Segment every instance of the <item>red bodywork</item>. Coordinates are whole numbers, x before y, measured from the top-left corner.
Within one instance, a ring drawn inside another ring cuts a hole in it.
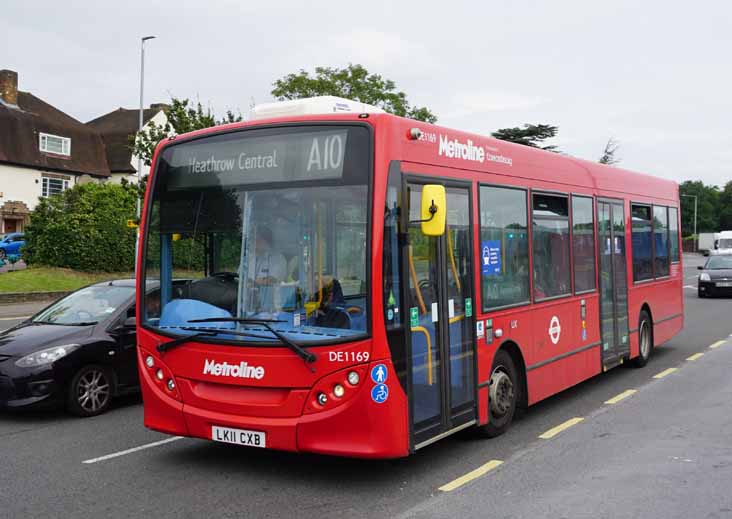
[[[642,305],[649,306],[654,324],[654,343],[659,346],[683,327],[682,263],[672,263],[670,277],[634,285],[632,273],[630,202],[655,203],[678,208],[678,185],[674,182],[506,142],[384,114],[369,114],[367,118],[354,115],[326,115],[267,120],[216,127],[176,137],[175,141],[237,129],[284,123],[331,121],[367,123],[374,129],[374,157],[370,261],[371,338],[357,343],[312,348],[320,355],[313,372],[287,348],[239,348],[193,342],[164,354],[156,352],[156,345],[167,340],[138,325],[139,363],[147,427],[167,433],[211,439],[211,424],[266,432],[268,448],[370,458],[407,456],[412,450],[407,396],[398,383],[391,384],[388,401],[377,405],[370,397],[369,368],[381,361],[389,367],[389,379],[396,380],[385,332],[382,285],[383,212],[387,174],[391,161],[401,161],[401,170],[412,174],[472,181],[473,222],[479,222],[477,183],[515,186],[539,190],[622,199],[625,207],[629,321],[631,332],[631,358],[638,355],[637,324]],[[599,292],[592,292],[485,314],[479,289],[475,294],[475,319],[493,319],[493,330],[503,330],[503,336],[489,344],[476,337],[477,381],[477,417],[480,424],[488,422],[488,380],[495,351],[509,342],[518,347],[526,368],[527,404],[532,404],[603,371],[599,346],[560,358],[581,343],[599,343]],[[220,378],[201,374],[206,357],[264,367],[268,376],[261,379],[233,379],[222,385]],[[441,136],[482,147],[493,158],[481,162],[438,154]],[[345,380],[349,367],[358,369],[362,382],[358,387],[347,386],[344,398],[321,407],[315,401],[315,394]],[[143,361],[148,354],[155,358],[156,369],[160,367],[177,382],[175,391],[168,391]],[[553,345],[546,330],[553,315],[563,322],[560,340]],[[587,339],[580,341],[580,301],[587,302]],[[356,355],[329,355],[333,352],[369,353],[369,363],[348,360]],[[474,250],[474,287],[480,287],[479,258]],[[152,190],[148,188],[141,226],[143,234]],[[161,152],[171,141],[163,141],[156,150],[153,165]],[[474,225],[473,243],[479,243],[479,225]],[[420,138],[409,137],[411,128],[421,129]],[[143,265],[143,247],[138,253],[138,265]],[[147,186],[154,185],[155,167]]]

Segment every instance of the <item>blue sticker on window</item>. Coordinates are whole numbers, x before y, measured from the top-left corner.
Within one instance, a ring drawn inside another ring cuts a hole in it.
[[[482,274],[485,276],[489,276],[500,275],[501,271],[501,240],[487,240],[482,242],[481,266]]]
[[[372,388],[371,393],[371,397],[373,401],[379,404],[384,403],[388,398],[388,386],[385,384],[378,384]]]

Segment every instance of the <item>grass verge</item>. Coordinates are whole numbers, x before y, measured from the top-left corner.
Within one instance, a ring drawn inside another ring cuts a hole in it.
[[[124,273],[89,273],[60,268],[40,267],[31,267],[21,270],[4,272],[0,274],[0,293],[13,293],[71,291],[92,283],[114,279],[135,277],[132,272]]]

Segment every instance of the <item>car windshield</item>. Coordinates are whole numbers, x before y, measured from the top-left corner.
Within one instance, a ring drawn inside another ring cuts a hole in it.
[[[219,319],[206,325],[246,331],[250,336],[217,334],[216,338],[258,344],[283,342],[259,325],[241,319],[273,319],[275,331],[294,341],[307,343],[350,339],[367,333],[367,232],[370,137],[365,126],[316,126],[250,130],[228,133],[168,146],[158,161],[146,232],[145,283],[160,282],[160,290],[145,298],[144,323],[177,335],[192,332],[184,328],[203,326],[190,323],[198,319]],[[183,285],[174,285],[172,279],[191,279]]]
[[[724,255],[718,256],[710,257],[705,266],[705,269],[711,270],[724,269],[732,269],[732,255]]]
[[[91,286],[77,291],[62,299],[35,316],[31,321],[35,323],[45,323],[63,325],[75,325],[95,323],[105,320],[134,295],[134,287],[130,286],[109,285]]]

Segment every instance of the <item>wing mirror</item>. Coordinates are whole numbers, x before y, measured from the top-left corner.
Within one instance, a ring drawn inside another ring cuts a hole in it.
[[[420,221],[422,233],[427,236],[441,236],[445,233],[446,213],[446,194],[445,187],[441,185],[429,184],[423,187],[421,201]]]
[[[704,270],[704,266],[698,266],[697,269],[700,270]]]

